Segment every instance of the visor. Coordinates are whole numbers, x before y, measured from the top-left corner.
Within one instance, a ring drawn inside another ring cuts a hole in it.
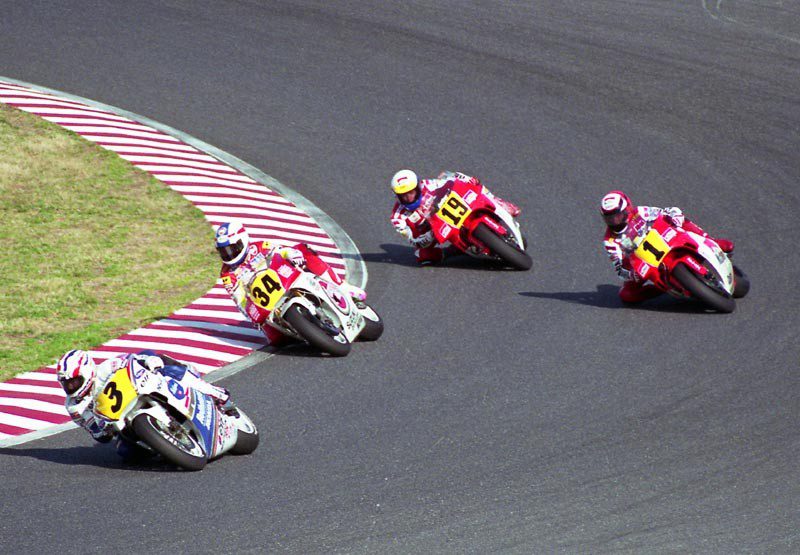
[[[66,379],[58,379],[62,387],[67,394],[72,395],[82,387],[84,383],[84,376],[77,376],[72,378]]]
[[[622,227],[626,224],[628,219],[628,215],[626,211],[619,211],[614,213],[608,214],[603,214],[603,218],[607,226],[613,229],[618,229]]]
[[[243,242],[240,240],[233,244],[221,247],[217,247],[217,250],[223,262],[229,262],[235,260],[243,250]]]

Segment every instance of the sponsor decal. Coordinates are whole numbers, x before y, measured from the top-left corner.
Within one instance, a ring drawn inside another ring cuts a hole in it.
[[[419,222],[422,218],[422,217],[416,210],[409,215],[408,220],[413,223],[415,224]]]
[[[441,236],[445,237],[449,236],[449,235],[453,229],[452,227],[444,223],[440,229],[440,232]]]
[[[230,286],[232,283],[231,277],[228,275],[226,275],[222,277],[222,282],[224,286]]]
[[[677,231],[673,228],[669,228],[662,236],[664,240],[668,243],[672,241],[673,238],[677,235]]]
[[[278,274],[282,277],[286,279],[287,279],[292,276],[293,270],[293,269],[287,265],[282,265],[278,270]]]
[[[464,200],[466,204],[470,205],[475,201],[477,197],[477,193],[471,190],[464,196]]]
[[[186,391],[177,381],[170,379],[167,380],[168,386],[168,390],[172,395],[178,399],[182,399],[186,396]]]

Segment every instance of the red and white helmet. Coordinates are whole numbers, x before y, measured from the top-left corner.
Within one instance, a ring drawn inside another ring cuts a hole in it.
[[[249,243],[249,236],[243,224],[237,221],[230,221],[222,224],[217,228],[215,238],[216,248],[222,261],[229,266],[235,266],[242,262],[246,256]]]
[[[60,384],[66,393],[79,400],[83,399],[90,391],[93,385],[96,373],[96,367],[94,362],[87,351],[79,350],[75,349],[68,352],[61,357],[57,364],[57,379]]]
[[[636,208],[631,201],[627,194],[617,189],[606,194],[601,201],[601,212],[606,225],[615,233],[620,233],[625,230],[629,221],[636,213]]]

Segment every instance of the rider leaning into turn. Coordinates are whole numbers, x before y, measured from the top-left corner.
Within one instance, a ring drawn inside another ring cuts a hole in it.
[[[428,220],[433,206],[442,194],[448,190],[457,182],[481,184],[477,178],[458,172],[443,172],[439,177],[419,180],[417,174],[411,170],[405,169],[397,172],[391,179],[391,187],[397,199],[392,210],[391,222],[395,230],[406,239],[415,249],[415,255],[420,266],[441,262],[444,258],[444,249],[436,242]],[[483,193],[501,206],[514,217],[519,215],[520,209],[513,204],[493,194],[483,186]]]
[[[280,256],[302,271],[309,271],[320,277],[336,284],[356,302],[364,302],[367,296],[363,290],[344,281],[307,245],[300,243],[290,247],[281,247],[266,241],[250,243],[249,235],[242,223],[235,221],[222,223],[216,230],[215,239],[216,248],[223,263],[220,271],[220,275],[224,286],[241,312],[262,330],[271,344],[280,342],[284,337],[279,331],[267,325],[262,325],[267,316],[248,298],[246,287],[260,269],[268,267],[274,255]]]
[[[87,351],[74,349],[69,351],[61,357],[57,364],[56,375],[59,383],[66,393],[65,408],[74,422],[88,431],[94,439],[102,443],[108,442],[115,436],[111,430],[103,427],[102,423],[96,418],[93,411],[97,395],[101,393],[109,380],[117,370],[126,366],[129,360],[133,358],[146,369],[166,376],[212,397],[221,410],[229,414],[235,414],[236,410],[226,389],[215,386],[203,380],[194,368],[165,354],[158,354],[151,350],[144,350],[136,354],[123,354],[110,358],[99,364],[95,363]],[[121,437],[117,451],[123,456],[128,456],[132,446]]]
[[[622,302],[633,303],[640,302],[659,295],[662,291],[651,284],[645,284],[633,270],[630,264],[630,255],[636,248],[632,237],[640,235],[662,214],[667,215],[676,226],[705,237],[710,237],[705,231],[685,217],[681,209],[677,207],[662,208],[647,206],[635,206],[624,192],[617,190],[608,192],[601,200],[601,214],[607,226],[603,245],[617,273],[624,282],[619,292]],[[732,254],[735,245],[729,240],[711,237],[725,253]]]

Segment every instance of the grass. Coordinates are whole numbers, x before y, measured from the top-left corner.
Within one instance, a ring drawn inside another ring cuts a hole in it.
[[[0,263],[0,380],[53,363],[61,354],[72,348],[90,349],[124,333],[164,317],[210,290],[218,274],[219,263],[213,248],[213,232],[201,213],[180,195],[112,153],[38,117],[0,104],[0,210],[3,240]]]

